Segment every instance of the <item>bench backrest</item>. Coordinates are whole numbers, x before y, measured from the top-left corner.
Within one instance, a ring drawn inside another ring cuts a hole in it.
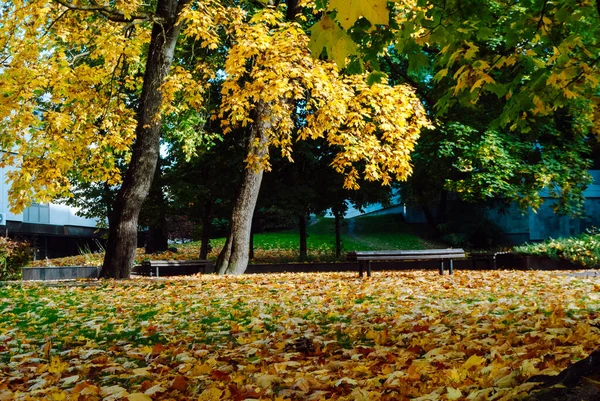
[[[434,259],[466,258],[464,250],[459,248],[453,249],[439,249],[417,250],[396,250],[374,251],[357,251],[348,253],[347,258],[349,260],[389,260]]]
[[[182,266],[209,265],[213,262],[206,260],[180,260],[182,261],[176,260],[152,260],[148,261],[143,261],[141,266],[157,266],[161,267],[172,266]]]

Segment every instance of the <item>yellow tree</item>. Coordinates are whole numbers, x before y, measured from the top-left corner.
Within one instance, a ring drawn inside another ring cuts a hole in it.
[[[183,35],[196,46],[217,49],[221,33],[231,35],[233,44],[226,63],[221,116],[225,121],[225,131],[237,125],[251,125],[246,180],[233,217],[234,229],[221,258],[221,272],[240,273],[246,268],[249,225],[263,171],[268,168],[268,146],[277,146],[288,156],[295,131],[290,115],[297,102],[302,100],[311,114],[299,138],[327,136],[329,142],[341,148],[333,167],[347,174],[347,186],[355,186],[358,174],[388,182],[392,177],[403,178],[410,172],[409,155],[420,128],[427,123],[421,106],[408,86],[390,87],[384,84],[366,85],[364,76],[345,78],[339,76],[335,65],[308,57],[308,38],[298,24],[284,21],[282,15],[271,9],[259,13],[246,23],[241,7],[226,9],[217,0],[160,0],[149,5],[138,0],[102,2],[90,0],[14,0],[0,8],[0,95],[1,148],[10,152],[3,154],[1,164],[19,167],[10,175],[13,210],[18,211],[32,200],[46,201],[55,197],[69,195],[72,178],[120,185],[109,223],[109,239],[101,276],[119,278],[128,277],[134,261],[138,217],[141,206],[149,190],[156,165],[163,116],[187,108],[202,108],[202,93],[206,83],[201,65],[171,67],[176,55],[177,40]],[[122,177],[115,163],[118,158],[126,158],[127,167]],[[298,9],[296,2],[290,2],[289,14]]]
[[[226,14],[216,1],[159,0],[152,6],[139,0],[102,2],[90,0],[15,0],[2,5],[0,9],[0,95],[2,99],[0,106],[0,148],[6,151],[0,163],[18,167],[9,177],[12,182],[10,197],[13,211],[22,210],[31,200],[46,201],[57,196],[68,196],[73,175],[84,181],[104,181],[110,184],[121,184],[109,223],[109,239],[102,272],[104,277],[127,278],[134,261],[139,210],[148,192],[157,162],[162,115],[165,111],[165,103],[180,86],[165,85],[174,56],[177,41],[182,31],[202,46],[213,48],[217,46],[216,21]],[[115,164],[115,158],[124,156],[129,162],[123,178]],[[195,83],[188,94],[194,101],[202,87]],[[190,74],[180,71],[179,76],[187,80]]]
[[[294,140],[325,136],[330,144],[340,149],[332,166],[346,176],[345,186],[356,189],[359,176],[388,183],[393,179],[405,179],[410,173],[410,153],[418,137],[421,128],[429,124],[422,106],[409,86],[390,86],[384,83],[366,84],[366,75],[341,76],[335,63],[313,59],[308,50],[309,38],[298,23],[286,20],[276,9],[267,9],[257,13],[246,23],[236,26],[231,49],[224,67],[223,99],[219,112],[225,133],[236,127],[249,127],[247,165],[240,194],[234,207],[231,223],[231,232],[219,257],[217,265],[219,274],[242,274],[247,266],[251,222],[264,171],[269,170],[269,146],[278,147],[283,154],[291,159],[291,146]],[[301,103],[309,114],[304,127],[297,131],[293,120],[294,110]]]

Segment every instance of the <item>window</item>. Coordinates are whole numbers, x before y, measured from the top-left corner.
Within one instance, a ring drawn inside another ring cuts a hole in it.
[[[23,213],[23,222],[30,223],[34,223],[49,224],[49,204],[43,204],[33,203],[30,207],[26,208]]]

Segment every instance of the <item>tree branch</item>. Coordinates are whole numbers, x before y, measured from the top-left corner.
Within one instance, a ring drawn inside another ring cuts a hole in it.
[[[88,12],[98,12],[103,15],[108,19],[114,22],[131,22],[135,20],[147,20],[152,19],[153,14],[148,14],[144,13],[140,14],[133,14],[126,17],[124,13],[113,8],[105,6],[94,6],[96,5],[88,6],[84,6],[76,5],[72,4],[65,0],[53,0],[63,6],[71,10],[81,11]]]
[[[545,17],[545,13],[548,2],[549,1],[545,0],[543,5],[540,16],[539,20],[538,21],[537,28],[538,32],[543,25],[544,25],[543,18]]]
[[[427,104],[431,108],[433,108],[436,102],[430,97],[425,88],[408,75],[405,71],[398,67],[391,59],[388,54],[384,58],[389,65],[392,72],[402,77],[404,81],[413,87],[416,91],[417,95],[423,99]]]

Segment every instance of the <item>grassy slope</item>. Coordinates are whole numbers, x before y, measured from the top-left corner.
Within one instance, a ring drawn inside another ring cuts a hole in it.
[[[431,240],[431,235],[425,227],[420,225],[410,225],[402,222],[400,215],[386,215],[382,216],[363,216],[343,221],[342,234],[343,259],[346,252],[354,250],[401,249],[422,249],[443,247],[444,246]],[[274,232],[256,234],[254,239],[255,253],[254,263],[272,263],[297,261],[299,254],[299,238],[297,230]],[[308,227],[308,256],[307,261],[335,261],[335,231],[333,219],[320,218]],[[158,255],[146,255],[140,248],[137,258],[138,262],[144,259],[195,259],[199,253],[199,241],[178,245],[178,253],[168,252]],[[101,265],[102,254],[87,254],[73,257],[56,259],[48,261],[48,265]],[[214,260],[224,243],[224,237],[211,240],[212,250],[209,257]],[[36,261],[35,265],[45,265],[46,261]]]

